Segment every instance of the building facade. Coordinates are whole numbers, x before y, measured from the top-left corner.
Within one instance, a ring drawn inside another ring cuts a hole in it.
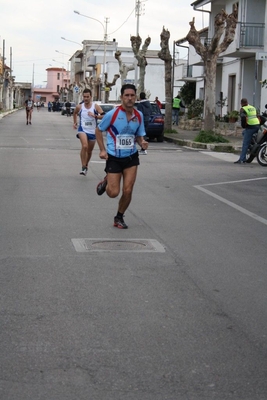
[[[216,114],[225,114],[233,110],[239,110],[240,106],[240,100],[244,97],[260,111],[263,111],[267,102],[267,91],[265,87],[262,87],[261,81],[267,78],[267,35],[266,31],[267,9],[266,0],[248,1],[250,0],[240,0],[237,2],[233,0],[197,0],[191,4],[195,10],[203,12],[203,7],[209,6],[210,20],[208,29],[205,35],[203,35],[203,43],[210,40],[214,34],[214,18],[223,8],[227,14],[232,13],[236,3],[238,10],[238,21],[235,33],[235,38],[226,51],[219,56],[217,66],[216,89],[217,108]],[[202,66],[202,60],[193,47],[189,45],[189,66]],[[204,81],[198,76],[199,80],[196,79],[196,98],[201,98],[204,90]],[[223,107],[220,106],[223,101]]]

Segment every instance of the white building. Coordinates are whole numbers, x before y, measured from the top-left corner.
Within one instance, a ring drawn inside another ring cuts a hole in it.
[[[113,80],[114,75],[119,74],[119,64],[115,57],[115,52],[120,51],[122,61],[127,67],[137,63],[131,47],[119,47],[115,40],[106,42],[106,48],[103,41],[99,41],[83,40],[83,49],[77,50],[70,59],[71,72],[70,73],[70,82],[73,84],[79,84],[86,78],[94,77],[96,84],[94,90],[95,93],[94,100],[101,99],[101,90],[103,88],[103,73],[106,72],[108,75],[108,83]],[[154,100],[156,96],[163,102],[165,99],[165,69],[164,62],[158,56],[158,51],[148,49],[146,55],[147,65],[145,79],[145,90],[150,94],[149,99]],[[111,87],[109,97],[109,101],[118,101],[120,96],[120,90],[122,85],[121,78],[116,80],[116,85]],[[136,84],[138,77],[138,66],[135,70],[129,71],[127,75],[127,80]],[[185,60],[175,66],[174,71],[174,79],[177,80],[178,76],[184,68]],[[184,84],[180,82],[176,85],[180,87]],[[102,70],[105,64],[105,71]]]
[[[237,4],[238,10],[238,21],[234,40],[225,52],[219,56],[217,68],[216,97],[218,103],[221,98],[226,99],[226,103],[223,109],[223,115],[230,111],[240,109],[240,100],[244,97],[260,111],[264,111],[265,104],[267,104],[267,89],[262,88],[261,81],[267,78],[267,33],[265,27],[265,23],[267,19],[267,5],[266,0],[240,0],[237,2],[233,0],[196,0],[191,4],[195,10],[203,12],[203,6],[208,6],[204,12],[210,12],[210,20],[207,35],[203,34],[203,41],[208,43],[214,34],[214,18],[223,8],[229,15],[233,10],[234,4]],[[202,60],[193,47],[189,45],[189,66],[195,66],[202,65]],[[204,81],[200,79],[199,74],[194,74],[197,82],[196,89],[196,98],[201,98],[204,90]],[[220,114],[220,108],[217,106],[216,114]]]

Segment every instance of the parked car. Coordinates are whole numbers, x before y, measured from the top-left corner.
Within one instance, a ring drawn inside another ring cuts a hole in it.
[[[164,117],[162,113],[161,114],[161,110],[156,102],[150,102],[152,109],[152,114],[151,114],[147,130],[146,131],[146,137],[150,140],[152,140],[156,138],[158,142],[163,142],[164,138]]]
[[[70,110],[70,114],[72,115],[76,106],[77,105],[73,102],[70,102],[71,105]],[[61,111],[61,115],[66,115],[66,103],[64,103],[64,105],[62,107]]]
[[[110,111],[116,107],[116,105],[111,103],[103,103],[101,104],[100,102],[99,106],[102,108],[103,112],[108,113],[106,112]]]

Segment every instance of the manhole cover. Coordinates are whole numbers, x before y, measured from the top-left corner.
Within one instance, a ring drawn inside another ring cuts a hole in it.
[[[165,252],[165,248],[156,240],[152,239],[127,239],[123,240],[119,239],[109,239],[97,238],[93,239],[89,238],[80,238],[71,240],[77,252],[90,252],[94,251],[99,252],[111,251],[124,252]]]

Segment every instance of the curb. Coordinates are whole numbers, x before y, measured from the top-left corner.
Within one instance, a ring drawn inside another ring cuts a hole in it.
[[[195,142],[191,140],[181,139],[175,138],[165,135],[164,134],[164,138],[167,142],[171,142],[181,146],[184,146],[196,149],[199,149],[212,151],[219,152],[236,153],[240,153],[241,149],[242,146],[238,145],[234,145],[230,143],[203,143]]]
[[[14,112],[18,111],[18,109],[13,109],[2,113],[0,113],[0,119]]]

